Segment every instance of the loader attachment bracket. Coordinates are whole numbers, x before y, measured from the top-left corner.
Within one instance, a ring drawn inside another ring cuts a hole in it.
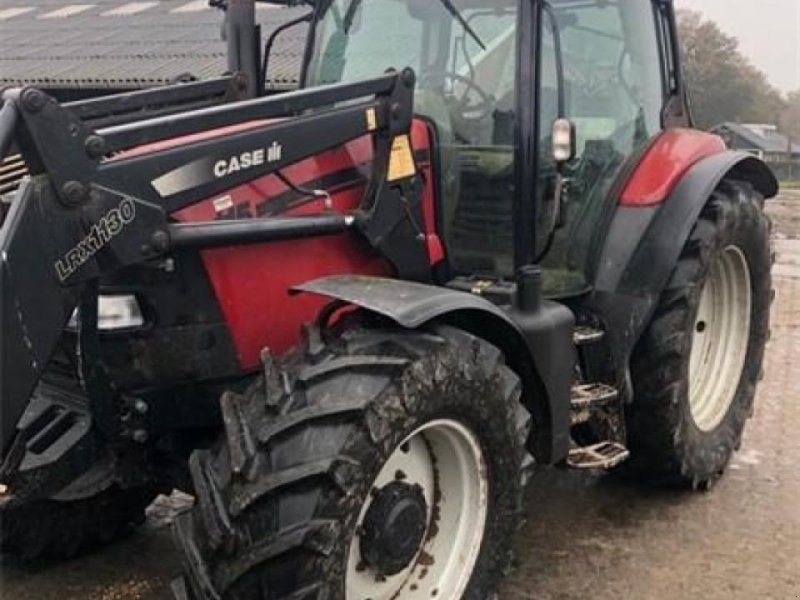
[[[68,208],[60,203],[47,177],[38,177],[23,185],[11,207],[0,233],[0,313],[3,325],[0,340],[0,442],[4,451],[13,437],[16,423],[42,374],[67,322],[81,299],[87,281],[94,280],[103,273],[157,256],[158,233],[166,228],[165,216],[159,208],[104,188],[92,186],[88,202],[79,208]]]
[[[166,230],[166,216],[161,208],[94,183],[99,161],[88,156],[83,142],[92,135],[72,113],[38,90],[27,89],[5,93],[3,110],[12,105],[18,117],[3,124],[0,134],[4,148],[9,140],[17,142],[33,175],[17,192],[0,227],[0,315],[2,322],[0,341],[0,449],[5,454],[15,434],[16,425],[33,393],[68,322],[83,294],[85,283],[113,270],[158,256],[158,232]]]

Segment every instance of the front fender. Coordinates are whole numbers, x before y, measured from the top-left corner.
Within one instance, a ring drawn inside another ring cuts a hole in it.
[[[416,329],[435,320],[446,322],[487,340],[502,349],[510,367],[519,375],[523,383],[525,402],[533,417],[534,429],[529,442],[529,448],[539,464],[551,464],[563,460],[569,449],[569,395],[574,361],[572,341],[574,318],[570,310],[560,304],[544,301],[539,311],[524,316],[524,331],[511,314],[480,296],[448,288],[384,278],[359,276],[334,276],[315,280],[296,287],[292,291],[312,293],[343,301],[386,317],[405,328]]]

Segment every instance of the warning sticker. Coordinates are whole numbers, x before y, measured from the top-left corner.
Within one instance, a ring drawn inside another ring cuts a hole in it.
[[[405,178],[412,177],[416,171],[409,135],[395,136],[392,147],[387,180],[394,181]]]
[[[230,195],[226,195],[219,198],[214,199],[212,203],[216,212],[223,212],[228,210],[234,207],[234,203],[233,199]]]

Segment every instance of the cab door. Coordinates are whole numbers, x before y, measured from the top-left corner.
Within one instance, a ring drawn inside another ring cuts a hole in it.
[[[537,78],[539,167],[537,174],[537,249],[544,272],[545,291],[551,295],[572,295],[587,291],[593,264],[592,250],[603,235],[616,203],[617,186],[636,159],[662,129],[662,113],[668,96],[667,92],[658,6],[649,0],[588,1],[577,3],[572,0],[539,0],[539,38]],[[552,122],[560,116],[571,120],[576,130],[575,156],[565,164],[556,166],[550,154]],[[563,188],[558,199],[554,199],[557,169],[563,177]],[[558,212],[558,219],[553,219],[554,210]]]

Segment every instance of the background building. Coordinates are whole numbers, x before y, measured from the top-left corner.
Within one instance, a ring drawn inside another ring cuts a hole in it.
[[[7,0],[0,5],[0,87],[15,85],[35,85],[64,100],[218,76],[226,71],[226,45],[221,36],[223,17],[221,10],[211,7],[208,0],[81,0],[71,3],[60,0]],[[268,77],[270,88],[278,90],[297,85],[306,31],[304,24],[281,35],[274,49]],[[257,14],[264,40],[281,24],[308,11],[307,7],[291,8],[258,3]]]
[[[800,144],[795,143],[779,131],[778,126],[769,124],[742,124],[727,122],[712,128],[713,132],[719,134],[726,142],[730,148],[750,152],[768,163],[775,172],[779,179],[786,181],[800,180]]]

